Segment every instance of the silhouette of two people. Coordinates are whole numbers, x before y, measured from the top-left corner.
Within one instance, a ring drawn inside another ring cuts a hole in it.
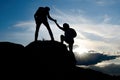
[[[52,41],[54,41],[54,39],[53,34],[51,30],[48,22],[48,18],[56,23],[56,24],[59,28],[59,29],[63,30],[65,34],[63,35],[61,35],[60,39],[61,37],[61,43],[65,42],[64,41],[69,44],[69,51],[72,52],[73,52],[73,50],[74,38],[75,38],[77,34],[76,34],[75,30],[69,27],[69,24],[65,23],[64,22],[63,27],[59,26],[59,25],[56,20],[51,17],[49,13],[50,9],[49,7],[39,7],[35,14],[34,15],[35,20],[36,24],[35,39],[36,42],[38,38],[38,35],[39,29],[42,23],[45,25],[48,30],[50,36]]]
[[[53,34],[51,30],[48,22],[48,18],[53,21],[54,21],[56,20],[52,18],[49,13],[50,9],[49,7],[39,7],[35,14],[34,13],[34,18],[36,23],[36,27],[35,36],[35,41],[37,41],[38,37],[38,35],[39,29],[42,23],[45,25],[48,31],[51,38],[51,40],[55,41],[54,40]]]

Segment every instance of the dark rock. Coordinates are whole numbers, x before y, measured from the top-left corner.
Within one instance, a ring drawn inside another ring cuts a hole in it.
[[[19,44],[7,42],[0,42],[0,53],[2,58],[1,59],[1,71],[2,75],[1,76],[5,79],[9,78],[10,79],[40,79],[47,80],[45,79],[56,80],[78,80],[76,79],[81,80],[119,80],[118,77],[111,76],[94,70],[81,68],[76,66],[76,60],[74,56],[74,53],[69,52],[67,49],[66,45],[59,43],[61,42],[53,41],[38,41],[36,42],[32,42],[30,43],[26,46],[25,47]]]

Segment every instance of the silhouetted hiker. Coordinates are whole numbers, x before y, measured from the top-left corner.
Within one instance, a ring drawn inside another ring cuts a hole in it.
[[[59,36],[61,37],[61,43],[63,43],[63,41],[64,41],[69,44],[69,51],[72,52],[73,52],[73,49],[74,39],[77,35],[76,31],[68,26],[70,25],[66,23],[63,24],[63,27],[59,26],[60,25],[56,22],[58,21],[55,21],[56,25],[62,30],[64,31],[64,35]]]
[[[51,30],[49,25],[48,21],[47,17],[48,18],[53,21],[54,21],[56,20],[52,18],[49,13],[50,9],[49,7],[39,7],[35,14],[34,15],[35,20],[36,24],[35,38],[35,41],[37,41],[39,29],[42,23],[45,25],[49,32],[49,34],[51,38],[51,40],[54,40],[53,34]]]

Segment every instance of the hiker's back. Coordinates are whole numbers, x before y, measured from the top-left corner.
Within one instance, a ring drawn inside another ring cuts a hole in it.
[[[48,13],[46,9],[43,7],[39,7],[38,12],[37,10],[37,15],[40,17],[46,17],[47,13]]]
[[[77,34],[75,30],[71,28],[70,29],[70,33],[68,33],[72,36],[70,37],[74,37],[73,38],[77,36]]]
[[[68,40],[73,40],[73,37],[74,39],[77,35],[76,31],[74,29],[70,28],[66,30],[65,33],[65,38]]]

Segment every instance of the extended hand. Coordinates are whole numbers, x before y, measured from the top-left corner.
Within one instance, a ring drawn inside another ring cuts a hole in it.
[[[54,20],[55,23],[57,23],[57,20]]]

